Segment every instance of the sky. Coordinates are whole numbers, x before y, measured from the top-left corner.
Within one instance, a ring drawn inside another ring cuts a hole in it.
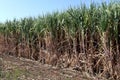
[[[81,3],[86,3],[84,4],[89,5],[91,1],[96,1],[94,2],[100,3],[102,1],[110,1],[108,0],[0,0],[0,22],[5,22],[7,20],[13,20],[14,18],[21,19],[19,18],[30,17],[34,17],[45,14],[49,12],[50,13],[57,11],[60,11],[68,9],[70,6],[73,7],[81,5]]]

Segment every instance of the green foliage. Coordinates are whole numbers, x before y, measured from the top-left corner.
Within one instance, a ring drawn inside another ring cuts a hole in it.
[[[120,3],[110,2],[112,3],[107,4],[105,3],[100,4],[102,5],[97,5],[94,3],[91,4],[90,7],[87,7],[84,5],[80,7],[75,8],[71,8],[66,11],[62,12],[56,12],[52,14],[47,14],[39,17],[35,19],[30,17],[31,18],[26,18],[19,20],[14,19],[13,21],[8,21],[4,24],[1,24],[0,26],[4,26],[5,24],[5,28],[1,27],[0,32],[4,33],[5,31],[6,35],[15,34],[17,33],[23,35],[20,37],[24,37],[29,40],[29,39],[34,37],[32,36],[36,34],[38,35],[42,37],[43,37],[46,31],[50,32],[52,34],[53,38],[57,38],[55,37],[59,34],[56,33],[58,29],[63,29],[67,32],[65,33],[69,33],[69,35],[75,35],[76,32],[79,31],[83,30],[84,31],[88,29],[92,32],[94,33],[96,30],[96,26],[98,26],[101,31],[101,32],[105,32],[109,27],[113,28],[113,32],[117,35],[116,25],[118,20],[119,20],[120,8]]]

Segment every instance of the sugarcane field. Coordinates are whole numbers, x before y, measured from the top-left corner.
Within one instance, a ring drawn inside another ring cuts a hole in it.
[[[92,2],[89,7],[84,4],[80,5],[76,7],[69,7],[62,11],[55,11],[51,13],[46,13],[42,15],[35,17],[26,17],[18,19],[16,17],[12,20],[8,20],[0,23],[0,80],[120,80],[120,1],[119,0],[107,3],[103,2],[99,4]]]

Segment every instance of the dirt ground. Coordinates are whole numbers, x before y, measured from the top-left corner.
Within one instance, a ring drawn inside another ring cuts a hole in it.
[[[53,67],[49,65],[45,64],[43,66],[40,62],[27,59],[21,58],[17,58],[12,56],[6,55],[0,55],[0,80],[101,80],[99,79],[89,77],[89,75],[83,75],[81,72],[70,69],[72,68],[60,69],[56,67]]]

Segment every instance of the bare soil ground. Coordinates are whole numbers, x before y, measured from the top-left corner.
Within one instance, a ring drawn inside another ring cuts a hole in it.
[[[35,61],[27,59],[21,58],[17,58],[12,56],[6,55],[0,55],[0,80],[95,80],[92,78],[88,78],[87,76],[83,76],[81,72],[76,71],[69,68],[64,69],[60,69],[56,67],[53,67],[49,65],[45,64],[43,65],[37,61]]]

